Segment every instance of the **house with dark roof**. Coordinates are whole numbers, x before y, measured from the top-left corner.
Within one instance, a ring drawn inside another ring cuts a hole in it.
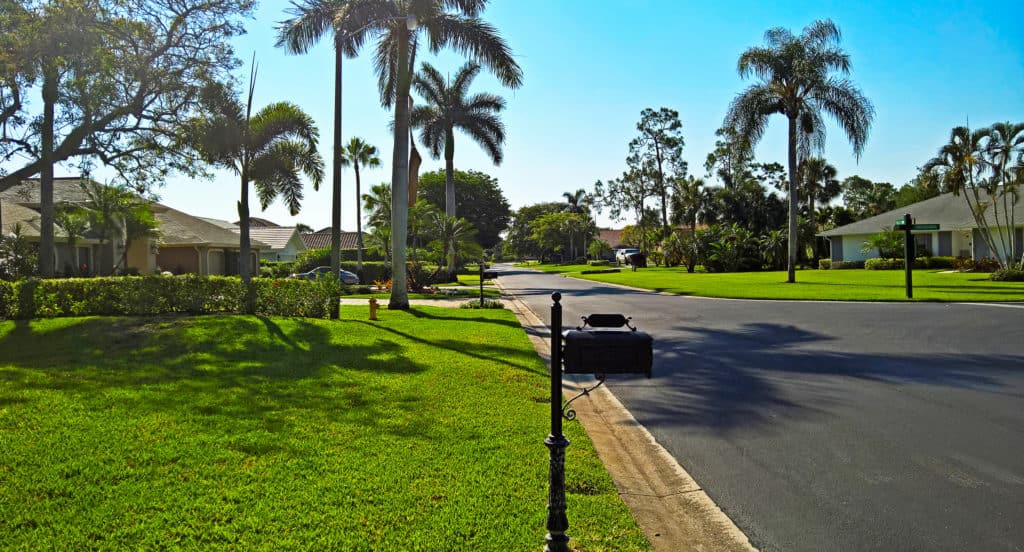
[[[239,237],[236,233],[208,221],[155,202],[147,201],[158,224],[159,238],[127,242],[124,226],[109,240],[102,244],[94,233],[88,232],[76,245],[80,264],[87,264],[89,274],[109,274],[123,257],[125,270],[146,273],[161,271],[207,275],[237,274],[239,262]],[[39,227],[39,179],[29,179],[0,193],[0,229],[7,235],[17,226],[28,240],[38,242],[40,238]],[[84,187],[89,181],[78,178],[56,178],[54,182],[54,203],[76,203],[89,208],[89,198]],[[57,273],[72,272],[75,256],[67,241],[67,233],[55,224],[55,268]],[[257,239],[251,239],[252,252],[250,263],[254,272],[258,270],[259,253],[270,246]]]
[[[331,248],[331,228],[327,227],[316,232],[300,234],[301,238],[305,244],[307,249]],[[356,249],[358,246],[358,232],[349,232],[341,231],[340,249]],[[364,245],[366,242],[367,236],[364,232],[363,237]]]
[[[929,255],[963,257],[978,259],[991,257],[992,253],[981,235],[974,217],[964,197],[947,193],[882,214],[819,233],[831,243],[831,260],[836,261],[861,261],[878,256],[877,250],[862,251],[865,242],[883,230],[892,228],[905,214],[911,214],[915,224],[938,224],[938,229],[912,231],[918,253],[925,252]],[[1024,207],[1019,200],[1015,210],[1021,215],[1011,233],[1005,220],[996,221],[996,211],[988,194],[981,190],[981,203],[987,206],[985,213],[986,221],[994,231],[1001,226],[1005,236],[1014,236],[1015,257],[1020,259],[1024,242]],[[1004,210],[1001,199],[997,199],[1000,219]]]

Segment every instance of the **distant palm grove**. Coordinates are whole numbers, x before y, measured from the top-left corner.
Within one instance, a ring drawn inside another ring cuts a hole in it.
[[[917,177],[902,186],[839,173],[824,155],[826,122],[840,129],[859,158],[876,119],[874,105],[853,79],[852,57],[842,48],[840,29],[830,20],[814,21],[798,34],[780,27],[767,30],[762,43],[738,52],[736,71],[751,83],[733,97],[700,172],[683,160],[685,115],[668,107],[642,109],[621,175],[566,185],[553,200],[511,209],[497,181],[480,170],[458,170],[456,153],[471,142],[497,166],[506,157],[505,97],[475,88],[474,79],[485,70],[510,90],[524,85],[524,73],[499,30],[484,19],[487,0],[303,0],[288,7],[276,29],[276,46],[299,56],[323,41],[333,49],[334,101],[333,121],[315,121],[299,106],[285,101],[252,105],[261,77],[253,58],[244,90],[236,90],[242,64],[230,45],[254,10],[251,0],[54,0],[46,3],[16,0],[0,6],[0,160],[0,193],[36,176],[39,180],[38,236],[0,235],[0,277],[55,276],[57,242],[73,247],[85,234],[106,235],[102,220],[120,220],[120,233],[155,237],[161,232],[146,216],[146,200],[173,173],[205,178],[215,166],[236,174],[239,259],[250,259],[250,191],[264,208],[281,199],[293,214],[301,211],[305,184],[331,183],[330,267],[335,275],[348,257],[363,283],[388,278],[389,308],[408,309],[410,293],[429,283],[454,282],[461,267],[484,258],[525,258],[601,264],[612,258],[612,246],[635,246],[653,263],[707,271],[787,270],[787,281],[796,282],[798,267],[818,268],[829,263],[829,244],[819,233],[949,192],[964,199],[992,261],[1005,270],[1020,269],[1017,211],[1024,170],[1024,123],[998,122],[982,128],[953,127],[946,145],[937,140],[934,159],[909,160],[922,166]],[[64,205],[54,201],[55,165],[105,166],[114,175],[107,184],[127,198],[120,214],[104,218],[99,202]],[[359,137],[364,129],[344,129],[340,111],[344,94],[377,94],[383,108],[391,111],[393,144],[370,144]],[[754,151],[771,120],[787,124],[787,159],[756,159]],[[342,91],[343,60],[364,54],[371,47],[377,83],[355,82]],[[448,49],[467,58],[456,66],[441,68],[417,60],[417,54]],[[357,214],[357,237],[352,256],[342,250],[341,209]],[[596,214],[627,223],[614,244],[601,240]],[[387,183],[364,182],[365,169],[379,166],[390,145],[390,175]],[[261,268],[239,261],[236,269],[245,287]],[[341,197],[343,170],[353,171],[357,193]],[[445,163],[441,170],[419,174],[424,155]],[[319,147],[330,142],[330,159],[320,158]]]

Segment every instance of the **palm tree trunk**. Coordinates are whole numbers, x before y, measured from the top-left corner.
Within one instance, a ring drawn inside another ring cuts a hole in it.
[[[54,222],[54,163],[53,159],[54,139],[54,112],[58,91],[58,78],[56,69],[51,62],[47,62],[43,68],[44,76],[42,89],[43,109],[43,120],[41,132],[41,151],[42,168],[40,176],[40,211],[41,219],[39,256],[38,256],[40,275],[44,278],[54,277],[55,253]]]
[[[331,253],[331,272],[338,278],[340,266],[341,183],[342,127],[342,63],[343,59],[341,46],[336,42],[335,47],[335,68],[333,156],[332,193]],[[337,319],[339,315],[340,304],[331,303],[329,315],[331,319]]]
[[[788,131],[789,196],[788,246],[787,277],[787,283],[795,283],[795,274],[797,253],[798,249],[797,218],[798,201],[797,183],[796,119],[795,115],[790,115],[788,119],[789,126]]]
[[[389,310],[408,310],[409,304],[407,289],[406,256],[406,244],[408,228],[408,207],[409,149],[408,135],[409,129],[409,92],[411,77],[408,67],[409,44],[408,31],[399,29],[397,94],[395,100],[395,115],[392,182],[392,233],[391,237],[392,249],[392,287],[389,303]]]
[[[353,159],[353,165],[355,174],[356,184],[357,228],[357,269],[360,279],[362,283],[363,271],[363,251],[364,247],[361,220],[361,184],[358,160]],[[339,237],[339,246],[340,244],[340,235]]]
[[[452,218],[456,217],[456,202],[454,176],[454,136],[453,129],[449,128],[446,133],[445,144],[445,157],[446,171],[445,194],[445,215]],[[451,250],[447,259],[447,282],[453,282],[457,281],[455,261],[455,251]]]
[[[249,172],[246,167],[242,167],[242,196],[239,202],[239,276],[242,280],[242,286],[248,289],[251,278],[249,271],[249,257],[252,248],[249,242]]]
[[[812,238],[812,243],[813,259],[812,268],[817,267],[819,259],[818,242],[816,234],[817,227],[816,223],[815,206],[815,190],[812,189],[807,191],[808,195],[808,220],[811,227],[815,234]]]

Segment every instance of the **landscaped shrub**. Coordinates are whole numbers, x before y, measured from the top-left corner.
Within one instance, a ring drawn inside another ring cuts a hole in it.
[[[1015,282],[1019,282],[1024,281],[1024,270],[1016,269],[1000,269],[993,272],[990,277],[992,281]]]
[[[922,268],[951,269],[955,268],[956,258],[949,256],[931,256],[929,257],[918,257],[915,261],[915,267]]]
[[[0,280],[0,319],[12,318],[12,313],[14,302],[14,292],[13,285],[11,282]]]
[[[253,279],[256,298],[256,312],[260,314],[279,316],[292,316],[312,318],[326,318],[329,314],[332,302],[339,300],[346,290],[337,278],[324,277],[313,280],[285,279]]]
[[[579,273],[581,274],[596,274],[617,273],[622,271],[618,268],[608,268],[604,269],[584,270]]]
[[[592,260],[587,263],[590,266],[609,266],[611,263],[611,261],[601,259],[603,260]]]
[[[865,261],[864,268],[870,270],[904,270],[904,259],[895,259],[873,258]]]
[[[140,277],[118,277],[75,279],[29,279],[13,282],[0,282],[0,318],[30,318],[103,315],[148,315],[178,313],[197,314],[242,312],[246,293],[239,278],[218,276],[204,277],[194,275],[172,276],[153,275]],[[322,278],[315,280],[253,278],[252,282],[257,314],[309,317],[326,317],[331,304],[348,291],[336,278]]]
[[[273,278],[278,277],[287,277],[293,273],[295,273],[295,263],[288,261],[270,261],[260,260],[260,276]]]
[[[312,249],[299,253],[294,263],[292,271],[298,273],[303,272],[307,272],[319,266],[330,266],[330,257],[331,249],[329,248]],[[356,263],[357,259],[357,249],[340,249],[340,259],[341,263],[348,262]],[[372,253],[364,249],[363,256],[364,265],[368,262],[384,262],[383,256],[377,253]]]
[[[836,270],[845,269],[861,269],[865,268],[865,261],[832,261],[831,264],[830,269]]]
[[[820,259],[818,268],[821,270],[827,270],[831,268],[832,263],[831,259]]]
[[[989,258],[978,259],[974,259],[963,257],[959,257],[955,260],[954,267],[956,270],[968,272],[995,272],[1001,268],[997,260]]]
[[[505,308],[502,302],[495,300],[485,298],[482,307],[479,299],[471,300],[460,304],[460,309],[503,309]]]

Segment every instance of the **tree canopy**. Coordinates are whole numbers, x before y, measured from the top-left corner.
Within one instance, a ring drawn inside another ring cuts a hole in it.
[[[486,249],[493,248],[500,240],[500,234],[506,230],[512,218],[509,202],[505,197],[496,179],[482,172],[454,170],[454,176],[457,202],[456,211],[477,230],[476,239],[479,244]],[[438,170],[420,175],[418,196],[443,211],[445,207],[445,183],[446,175],[444,170]]]

